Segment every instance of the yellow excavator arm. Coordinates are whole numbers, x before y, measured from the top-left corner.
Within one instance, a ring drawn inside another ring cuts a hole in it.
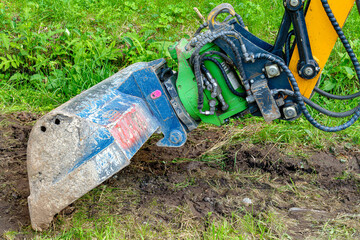
[[[338,35],[328,17],[322,5],[321,0],[312,0],[309,6],[305,19],[307,27],[311,48],[314,58],[317,62],[321,70],[323,69],[338,38]],[[309,98],[321,75],[321,71],[314,79],[305,79],[299,76],[297,65],[300,59],[297,47],[296,46],[293,55],[291,59],[289,67],[297,81],[302,95]],[[354,5],[355,0],[327,0],[335,17],[340,26],[342,28],[350,12]]]

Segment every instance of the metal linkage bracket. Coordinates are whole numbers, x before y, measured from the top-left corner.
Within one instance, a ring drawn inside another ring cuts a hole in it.
[[[169,78],[163,82],[164,86],[168,93],[170,98],[170,102],[178,117],[187,128],[189,132],[197,128],[198,124],[187,112],[181,102],[176,89],[175,84],[175,82],[176,78],[174,74],[173,76]]]
[[[178,118],[162,85],[156,73],[159,68],[163,67],[167,63],[163,58],[150,63],[149,67],[133,73],[131,79],[129,79],[120,86],[118,90],[123,93],[139,97],[145,100],[151,111],[160,123],[160,131],[164,134],[164,138],[157,143],[158,146],[171,147],[177,147],[181,146],[186,142],[187,136],[186,130]]]
[[[261,78],[257,77],[251,85],[251,91],[258,106],[264,119],[266,122],[270,122],[281,117],[281,114],[276,102],[268,86],[266,78]]]

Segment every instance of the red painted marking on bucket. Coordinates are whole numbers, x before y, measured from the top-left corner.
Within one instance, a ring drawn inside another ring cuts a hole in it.
[[[162,93],[160,90],[158,90],[154,91],[152,94],[151,92],[151,97],[153,100],[158,98],[161,97]]]
[[[136,110],[134,105],[130,110],[123,114],[116,114],[116,118],[113,118],[114,122],[116,121],[116,125],[110,130],[111,133],[114,137],[116,141],[120,144],[123,149],[129,149],[141,139],[147,129],[147,121],[145,116],[141,112]]]

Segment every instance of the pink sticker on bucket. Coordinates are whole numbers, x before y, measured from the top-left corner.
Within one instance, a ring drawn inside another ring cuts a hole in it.
[[[158,90],[154,91],[152,94],[151,92],[151,97],[152,99],[156,99],[160,97],[161,97],[162,93],[160,90]]]

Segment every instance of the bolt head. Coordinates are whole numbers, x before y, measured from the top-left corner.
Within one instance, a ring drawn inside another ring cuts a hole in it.
[[[275,64],[271,65],[265,67],[267,75],[269,78],[273,78],[279,76],[281,72],[280,71],[279,67]]]
[[[278,73],[277,69],[273,68],[269,68],[269,74],[270,76],[274,76]]]
[[[216,101],[213,99],[212,98],[209,102],[209,106],[211,107],[215,107],[216,105]]]
[[[295,7],[297,7],[299,4],[300,3],[299,0],[290,0],[290,6]]]
[[[176,144],[180,143],[183,139],[182,134],[181,132],[177,130],[173,130],[170,134],[170,138],[169,139],[171,143]]]
[[[306,67],[308,68],[305,68],[304,73],[305,75],[310,77],[311,76],[314,74],[314,69],[310,67]]]
[[[283,110],[284,115],[286,119],[291,119],[296,117],[297,116],[297,112],[295,107],[293,106],[288,106],[290,107],[285,107]]]

